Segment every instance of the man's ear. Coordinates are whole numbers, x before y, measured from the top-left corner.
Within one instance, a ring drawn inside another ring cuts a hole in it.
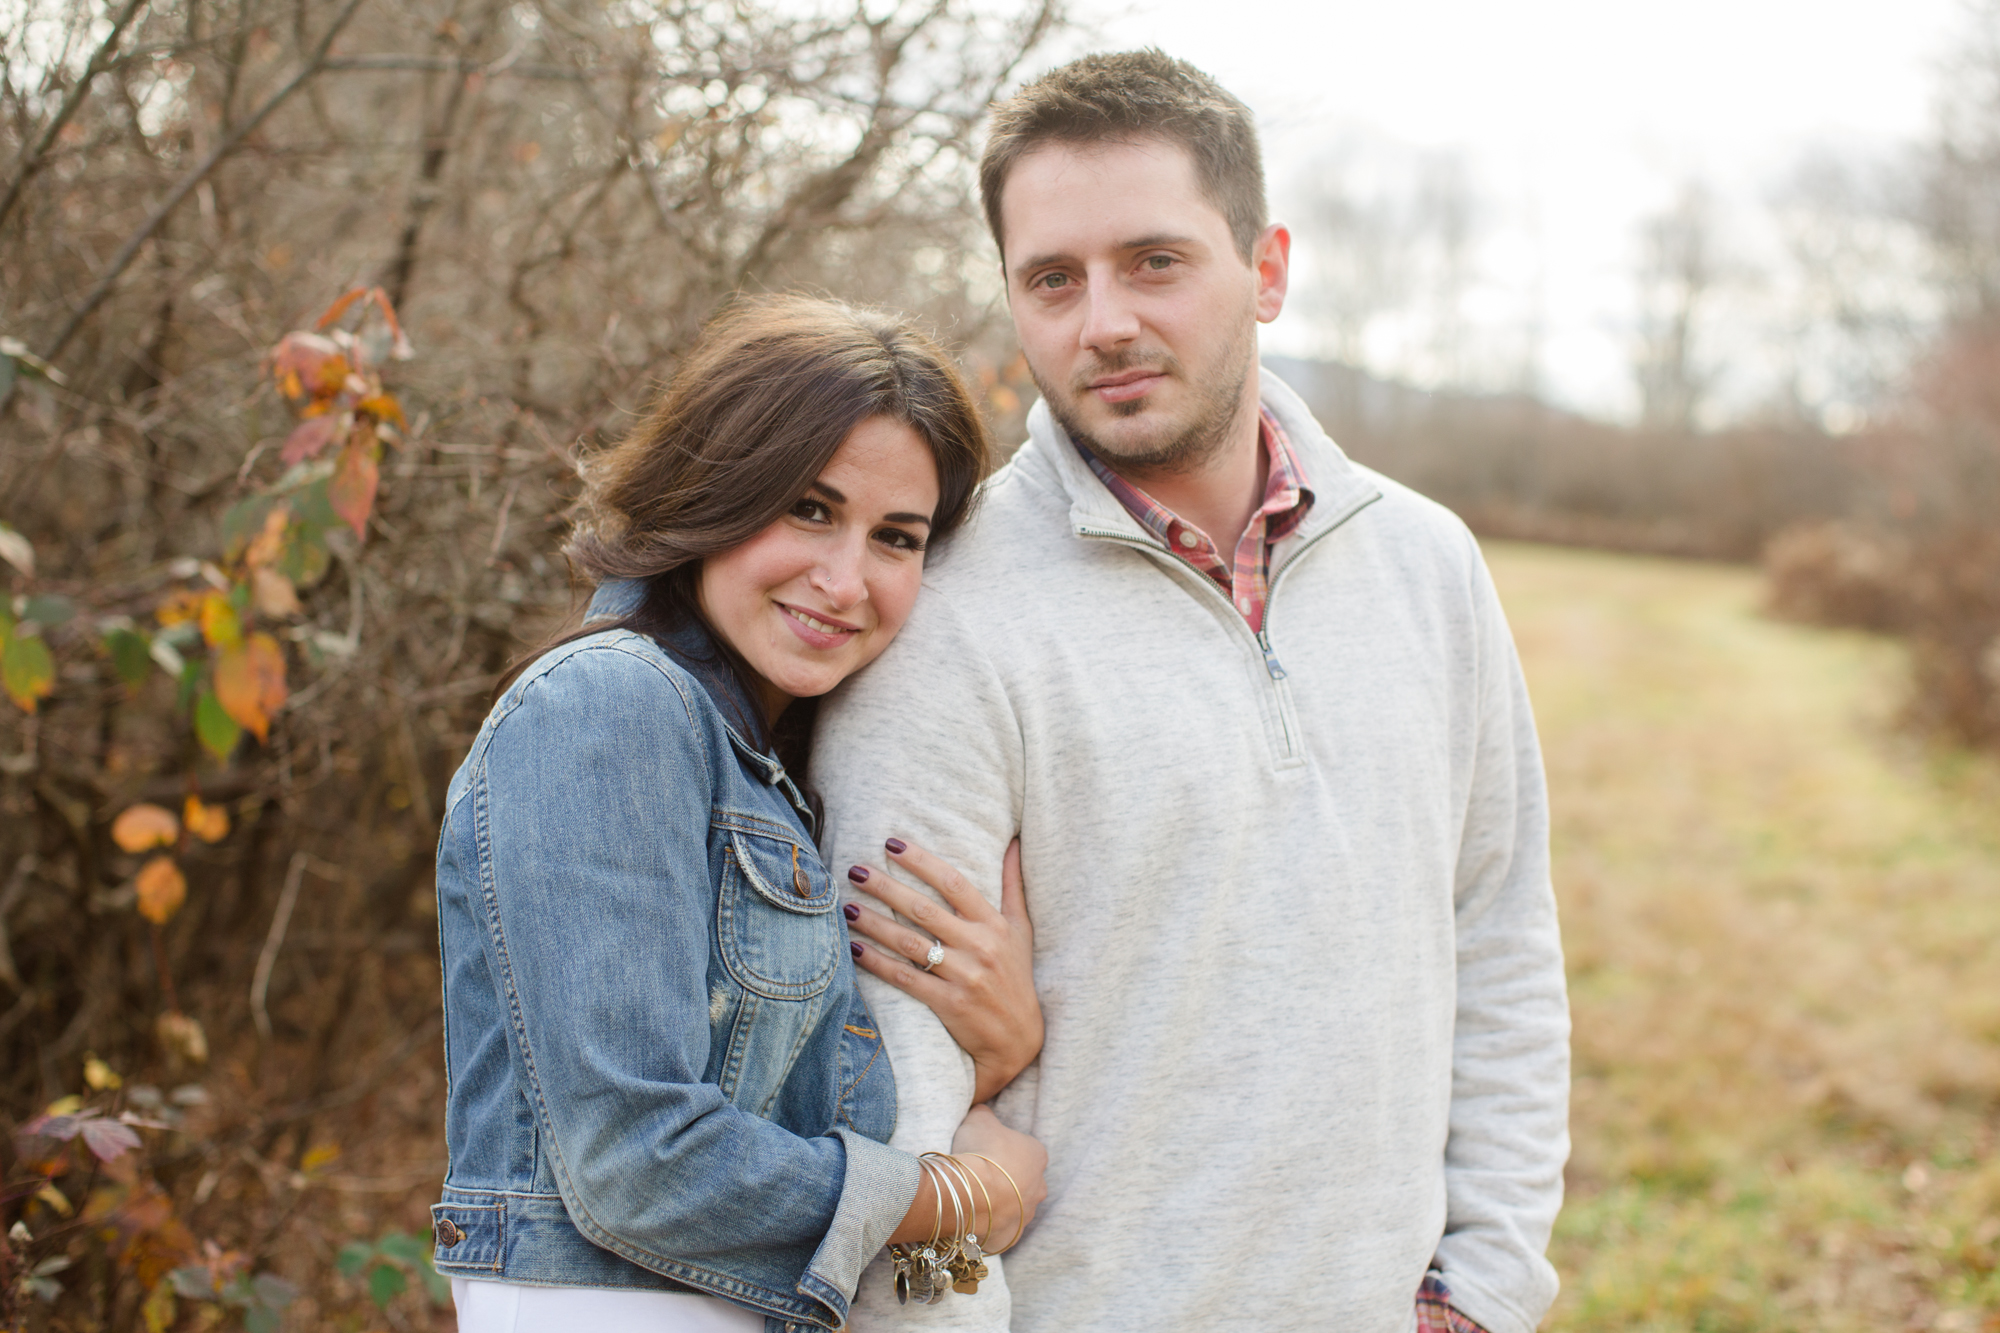
[[[1256,317],[1259,322],[1269,323],[1276,319],[1282,310],[1288,287],[1290,236],[1288,229],[1278,223],[1272,223],[1261,233],[1252,249],[1252,266],[1255,272],[1257,285]]]

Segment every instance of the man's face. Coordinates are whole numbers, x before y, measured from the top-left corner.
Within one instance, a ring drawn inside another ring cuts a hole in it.
[[[1255,324],[1275,318],[1282,306],[1289,238],[1280,226],[1267,227],[1247,264],[1232,242],[1226,218],[1199,190],[1191,157],[1176,143],[1152,139],[1123,143],[1042,145],[1019,159],[1005,180],[1000,204],[1010,308],[1029,367],[1050,410],[1072,437],[1110,464],[1138,470],[1192,471],[1227,444],[1231,427],[1254,411]]]

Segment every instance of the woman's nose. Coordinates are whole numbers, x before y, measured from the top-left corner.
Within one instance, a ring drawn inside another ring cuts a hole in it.
[[[863,576],[862,553],[858,543],[843,542],[825,552],[822,559],[816,563],[809,577],[813,588],[828,600],[831,609],[838,610],[859,602],[865,594],[865,580]]]

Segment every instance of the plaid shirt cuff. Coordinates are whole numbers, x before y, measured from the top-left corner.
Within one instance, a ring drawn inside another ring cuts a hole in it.
[[[1434,1271],[1426,1274],[1416,1298],[1417,1333],[1486,1333],[1485,1329],[1450,1306],[1450,1293],[1440,1274]]]

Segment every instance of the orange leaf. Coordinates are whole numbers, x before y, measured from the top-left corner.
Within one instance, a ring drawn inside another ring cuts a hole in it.
[[[216,658],[214,668],[214,688],[217,701],[226,715],[239,726],[251,731],[261,742],[267,735],[269,718],[261,705],[257,681],[251,666],[247,647],[240,644],[220,651]]]
[[[218,591],[210,591],[203,596],[200,608],[200,623],[203,637],[210,646],[229,650],[240,645],[242,638],[240,618],[228,597]]]
[[[148,862],[140,871],[135,881],[138,909],[141,915],[155,924],[164,925],[185,902],[187,885],[184,874],[170,856],[160,855]]]
[[[397,399],[387,392],[376,392],[362,399],[357,405],[357,411],[366,413],[383,422],[392,422],[399,426],[407,425]]]
[[[217,843],[228,835],[229,822],[226,810],[219,806],[206,805],[195,795],[190,794],[184,801],[184,819],[189,833],[207,843]]]
[[[370,294],[370,289],[358,287],[350,290],[337,299],[318,319],[315,324],[315,329],[323,329],[338,320],[354,303]]]
[[[268,512],[258,533],[249,543],[244,554],[246,564],[255,569],[271,564],[281,554],[290,517],[289,504],[279,503]]]
[[[329,397],[339,392],[350,370],[349,364],[339,345],[332,340],[317,333],[295,331],[286,335],[273,350],[270,359],[271,371],[288,397]]]
[[[312,416],[299,423],[289,435],[281,452],[281,461],[288,466],[317,455],[336,437],[342,419],[330,414]]]
[[[163,627],[198,620],[202,610],[202,593],[184,589],[174,593],[161,604],[156,613],[157,620]]]
[[[174,843],[180,835],[180,824],[169,810],[155,804],[141,803],[127,808],[114,821],[111,831],[114,842],[127,853],[138,853],[155,847]]]
[[[250,667],[257,686],[259,703],[267,715],[274,714],[282,707],[288,696],[285,659],[282,648],[276,639],[268,633],[258,632],[249,636],[246,646]]]
[[[358,431],[344,450],[329,486],[328,497],[331,508],[354,529],[358,537],[364,537],[367,520],[372,510],[379,480],[379,470],[376,458],[379,444],[362,442]]]
[[[277,619],[300,614],[302,609],[292,581],[276,570],[266,567],[254,569],[251,577],[252,601],[258,612],[265,617]]]

